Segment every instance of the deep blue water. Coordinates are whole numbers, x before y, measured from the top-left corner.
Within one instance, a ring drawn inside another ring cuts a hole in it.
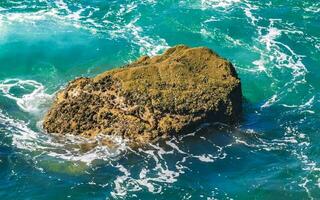
[[[196,199],[320,199],[320,72],[320,2],[313,0],[302,1],[284,0],[263,1],[247,0],[60,0],[0,0],[0,199],[33,199]],[[89,151],[84,151],[81,138],[57,138],[41,132],[41,120],[52,101],[55,92],[64,87],[68,81],[80,76],[91,76],[134,60],[144,54],[155,55],[176,44],[186,44],[190,46],[207,46],[234,64],[241,79],[245,98],[243,118],[238,127],[228,127],[222,124],[214,124],[205,126],[197,132],[159,142],[140,149],[129,149],[120,138],[114,138],[120,146],[115,149],[99,146]]]

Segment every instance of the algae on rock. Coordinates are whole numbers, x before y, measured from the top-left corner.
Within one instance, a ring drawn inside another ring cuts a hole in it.
[[[218,122],[233,123],[237,122],[242,109],[242,100],[241,83],[232,64],[207,48],[202,47],[196,48],[191,48],[181,45],[169,49],[162,55],[151,57],[145,56],[126,66],[105,72],[93,78],[79,78],[70,82],[66,88],[59,92],[53,105],[45,117],[43,126],[46,131],[52,133],[81,135],[92,138],[99,134],[108,135],[117,135],[129,140],[130,144],[138,144],[147,143],[162,136],[166,136],[176,133],[180,134],[204,122]]]

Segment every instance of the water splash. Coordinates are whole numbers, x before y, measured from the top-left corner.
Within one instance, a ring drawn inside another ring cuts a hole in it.
[[[7,79],[5,80],[0,82],[0,90],[2,93],[2,95],[10,99],[14,100],[19,107],[19,108],[28,113],[36,115],[43,114],[46,110],[47,107],[52,103],[53,95],[48,94],[45,92],[45,88],[42,84],[37,82],[33,80],[8,79]],[[18,96],[13,93],[12,90],[21,90],[20,93],[22,93],[22,96]]]

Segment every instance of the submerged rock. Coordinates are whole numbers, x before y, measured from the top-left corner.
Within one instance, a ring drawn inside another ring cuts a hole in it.
[[[242,95],[240,81],[232,64],[207,48],[190,48],[186,46],[177,46],[167,50],[164,54],[150,58],[146,56],[142,57],[135,62],[120,68],[108,71],[93,78],[79,78],[70,82],[66,88],[58,93],[52,107],[45,117],[43,126],[46,131],[52,133],[79,135],[92,138],[99,134],[108,135],[116,135],[128,140],[132,144],[138,144],[147,143],[162,136],[166,136],[176,133],[181,134],[186,130],[190,130],[203,122],[215,122],[234,123],[238,120],[242,106]]]

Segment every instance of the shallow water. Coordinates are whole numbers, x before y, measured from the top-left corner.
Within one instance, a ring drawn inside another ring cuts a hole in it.
[[[0,193],[0,199],[197,199],[320,199],[320,140],[318,136],[320,132],[319,118],[320,104],[320,75],[318,71],[320,64],[320,2],[311,0],[304,1],[275,0],[271,1],[237,0],[132,0],[94,0],[90,1],[56,0],[0,0]],[[127,147],[125,141],[115,138],[119,147],[112,149],[100,146],[88,151],[83,145],[86,141],[70,136],[63,139],[43,134],[41,130],[41,118],[50,105],[55,92],[64,86],[68,81],[80,76],[93,76],[101,72],[134,60],[143,54],[153,55],[163,52],[167,47],[182,43],[192,46],[208,46],[233,62],[241,78],[245,100],[243,118],[239,126],[234,128],[219,124],[205,125],[193,133],[152,144],[142,149],[134,150]]]

